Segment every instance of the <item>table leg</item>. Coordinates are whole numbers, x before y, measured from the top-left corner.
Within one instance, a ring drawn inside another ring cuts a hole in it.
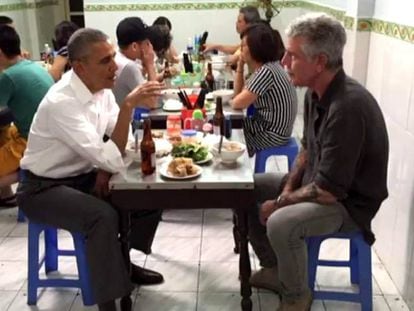
[[[120,222],[119,226],[120,236],[119,238],[121,246],[121,250],[129,275],[131,275],[131,267],[130,252],[129,254],[130,248],[129,244],[130,226],[130,213],[125,211],[120,211],[119,214],[120,218]],[[130,295],[128,295],[121,298],[120,307],[121,305],[121,311],[130,311],[132,308],[132,301]]]
[[[248,250],[248,244],[247,233],[248,229],[247,216],[247,211],[239,209],[235,212],[237,212],[237,221],[239,233],[240,241],[240,250],[239,267],[240,271],[241,291],[242,300],[241,303],[241,307],[243,311],[252,311],[252,305],[251,296],[252,292],[251,287],[249,283],[249,279],[251,274],[251,268],[249,255]]]
[[[234,244],[234,248],[233,250],[235,254],[239,254],[239,247],[240,241],[239,230],[237,222],[237,217],[234,210],[233,211],[233,234]]]

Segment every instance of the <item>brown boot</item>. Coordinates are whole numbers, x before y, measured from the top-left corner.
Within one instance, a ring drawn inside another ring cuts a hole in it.
[[[311,291],[306,291],[306,293],[296,300],[292,302],[288,302],[282,299],[282,301],[280,305],[276,310],[277,311],[309,311],[311,307],[312,303],[312,296],[310,292]]]
[[[280,280],[279,282],[277,267],[275,266],[276,267],[269,268],[263,267],[259,270],[254,272],[251,276],[249,280],[250,285],[257,288],[261,288],[273,291],[273,292],[278,293],[280,292]]]

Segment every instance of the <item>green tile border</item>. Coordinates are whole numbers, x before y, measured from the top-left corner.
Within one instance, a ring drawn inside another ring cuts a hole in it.
[[[393,38],[402,40],[410,43],[414,43],[414,27],[405,25],[398,24],[393,22],[389,22],[371,18],[373,19],[369,19],[369,27],[372,32],[388,36]],[[360,20],[358,20],[358,31],[361,24]]]
[[[59,1],[60,0],[36,0],[38,1],[27,3],[16,3],[4,4],[0,4],[0,12],[12,11],[16,11],[28,9],[36,9],[48,6],[57,5],[58,5]]]

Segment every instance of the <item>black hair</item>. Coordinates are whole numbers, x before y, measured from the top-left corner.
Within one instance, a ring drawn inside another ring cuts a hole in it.
[[[153,23],[153,25],[156,25],[167,26],[170,32],[172,29],[172,25],[170,21],[167,17],[161,16],[160,16],[156,18],[156,19]]]
[[[259,12],[257,8],[257,7],[249,5],[241,8],[240,7],[239,13],[242,14],[246,23],[249,24],[253,23],[258,22],[261,20]]]
[[[0,25],[0,48],[4,55],[5,54],[7,58],[12,58],[21,54],[20,45],[20,40],[19,36],[14,28],[10,26],[6,25]]]
[[[13,23],[13,21],[10,17],[6,16],[0,16],[0,25],[9,25]]]
[[[80,28],[74,23],[69,21],[63,21],[58,24],[55,27],[54,33],[55,37],[53,41],[54,48],[56,51],[67,45],[69,39],[74,32]]]
[[[275,34],[275,30],[271,28],[268,24],[262,23],[255,23],[249,26],[248,26],[246,30],[241,34],[241,38],[247,37],[246,39],[246,43],[249,49],[251,56],[254,60],[258,62],[265,63],[272,61],[276,61],[280,60],[280,42]]]
[[[157,24],[149,27],[149,39],[153,47],[154,51],[158,54],[162,54],[167,50],[168,50],[171,44],[172,38],[171,34],[170,33],[166,27],[162,25]]]

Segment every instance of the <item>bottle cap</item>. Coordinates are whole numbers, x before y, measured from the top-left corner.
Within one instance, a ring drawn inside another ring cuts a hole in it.
[[[186,130],[182,130],[181,132],[182,136],[189,137],[195,136],[197,135],[197,131],[192,129],[188,129]]]

